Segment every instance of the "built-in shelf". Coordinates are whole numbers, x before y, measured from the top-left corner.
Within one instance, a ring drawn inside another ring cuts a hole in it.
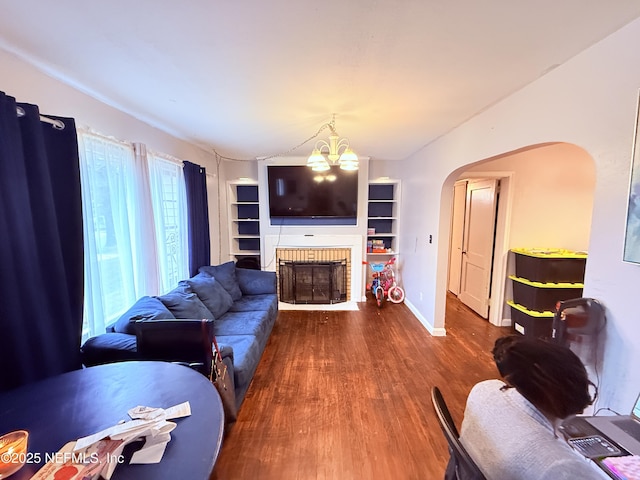
[[[228,185],[229,203],[229,242],[230,256],[238,260],[245,257],[255,257],[259,263],[261,254],[259,199],[259,188],[257,182],[237,181],[229,181]]]
[[[367,245],[367,256],[392,256],[398,254],[399,242],[398,237],[400,186],[400,180],[377,180],[369,182],[368,188]]]

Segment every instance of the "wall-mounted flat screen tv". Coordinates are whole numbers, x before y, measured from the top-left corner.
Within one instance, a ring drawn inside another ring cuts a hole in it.
[[[338,166],[332,166],[327,172],[316,172],[306,166],[279,165],[281,166],[267,166],[269,205],[269,210],[272,225],[353,225],[357,224],[358,172],[341,170]]]

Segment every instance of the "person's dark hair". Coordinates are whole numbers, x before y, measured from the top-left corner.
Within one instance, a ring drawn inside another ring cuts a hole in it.
[[[561,419],[580,413],[595,400],[590,393],[590,386],[595,386],[589,379],[585,368],[579,357],[569,348],[540,339],[531,339],[517,335],[510,335],[496,340],[492,353],[499,371],[508,386],[514,388],[525,398],[545,414]]]

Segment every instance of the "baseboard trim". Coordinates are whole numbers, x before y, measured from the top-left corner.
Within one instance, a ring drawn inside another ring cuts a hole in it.
[[[512,325],[512,319],[508,318],[502,318],[501,321],[500,327],[511,327]]]
[[[442,327],[435,328],[432,323],[427,320],[409,300],[405,299],[404,303],[406,304],[409,309],[419,321],[432,336],[446,336],[446,329]]]
[[[279,310],[318,311],[358,311],[359,309],[357,302],[346,301],[348,302],[340,302],[332,304],[291,304],[283,302],[279,302]]]

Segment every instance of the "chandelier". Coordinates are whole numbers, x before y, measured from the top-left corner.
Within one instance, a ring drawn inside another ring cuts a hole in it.
[[[329,136],[328,141],[322,140],[317,141],[313,150],[307,161],[307,165],[315,171],[326,171],[330,169],[330,165],[339,165],[342,170],[358,170],[358,156],[350,149],[348,138],[340,138],[335,129],[335,113],[331,121],[325,125],[320,129],[329,128],[331,132]]]

